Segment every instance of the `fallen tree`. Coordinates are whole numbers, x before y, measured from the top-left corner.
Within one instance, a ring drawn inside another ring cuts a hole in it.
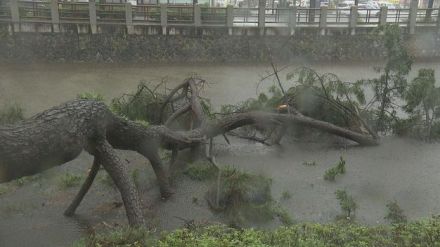
[[[102,102],[84,99],[71,101],[43,112],[29,119],[10,125],[0,126],[0,182],[5,182],[25,176],[35,174],[49,168],[60,165],[74,159],[84,150],[94,156],[93,166],[78,194],[65,212],[66,215],[72,215],[89,189],[101,165],[108,172],[121,194],[130,226],[143,225],[144,220],[139,199],[133,183],[128,176],[126,167],[119,159],[114,149],[131,150],[138,152],[149,160],[156,175],[162,196],[166,198],[172,194],[168,180],[168,175],[164,168],[158,152],[161,147],[173,151],[172,161],[174,161],[179,150],[198,147],[202,144],[212,143],[212,138],[240,127],[256,124],[265,128],[273,128],[274,126],[296,124],[343,137],[363,145],[377,145],[378,141],[375,136],[340,127],[328,122],[318,120],[302,115],[290,105],[291,110],[285,113],[255,111],[230,114],[218,119],[208,120],[198,93],[205,82],[198,78],[190,77],[168,94],[159,106],[160,118],[165,125],[146,126],[142,124],[116,115]],[[172,130],[176,121],[185,115],[189,115],[189,125],[187,129]],[[167,115],[164,111],[170,104],[172,110]]]

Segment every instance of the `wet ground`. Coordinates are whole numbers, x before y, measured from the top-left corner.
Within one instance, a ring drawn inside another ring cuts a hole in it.
[[[273,179],[273,196],[277,201],[283,192],[291,193],[291,198],[280,203],[297,221],[309,221],[326,222],[333,221],[340,211],[334,192],[338,189],[344,189],[353,196],[359,207],[356,218],[360,223],[371,224],[384,223],[387,202],[395,200],[411,220],[440,214],[440,160],[439,143],[431,144],[391,137],[383,139],[381,145],[376,147],[337,147],[323,143],[288,143],[282,149],[236,140],[228,146],[222,138],[217,138],[215,148],[218,162],[256,173],[261,173]],[[11,101],[20,103],[29,115],[75,97],[79,92],[90,91],[99,92],[109,99],[134,89],[140,79],[151,80],[157,83],[167,74],[169,87],[178,83],[187,75],[196,72],[213,83],[205,92],[205,96],[210,97],[215,105],[236,102],[255,95],[255,88],[259,80],[270,69],[263,65],[217,66],[89,65],[82,64],[64,65],[0,65],[0,104]],[[0,246],[67,246],[96,228],[127,224],[125,215],[118,192],[109,184],[105,172],[101,171],[96,182],[77,211],[77,217],[67,219],[62,214],[79,187],[64,188],[62,178],[66,173],[85,176],[92,163],[92,157],[84,153],[79,158],[62,166],[50,170],[38,176],[0,185]],[[218,217],[210,212],[203,197],[207,187],[205,183],[195,182],[183,177],[176,181],[176,193],[168,202],[161,201],[151,168],[143,157],[133,152],[119,152],[132,171],[137,170],[141,197],[150,226],[158,231],[173,229],[183,225],[181,218],[201,221],[219,221]],[[314,64],[315,68],[321,71],[337,73],[344,80],[373,77],[375,73],[369,64],[342,64],[324,65]],[[324,172],[338,161],[341,155],[347,162],[347,173],[337,178],[335,183],[322,180]],[[415,67],[439,67],[440,63],[418,62]],[[303,166],[304,161],[315,161],[317,166]]]

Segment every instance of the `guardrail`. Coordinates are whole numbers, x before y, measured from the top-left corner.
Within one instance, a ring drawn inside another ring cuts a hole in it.
[[[147,4],[133,6],[129,4],[104,4],[92,2],[87,3],[69,2],[59,2],[55,0],[40,1],[20,0],[0,0],[0,22],[9,23],[13,26],[12,30],[18,33],[21,29],[21,25],[33,23],[54,25],[53,32],[63,30],[55,27],[65,23],[83,25],[90,25],[91,32],[98,32],[98,26],[103,24],[126,25],[128,33],[134,33],[134,26],[161,26],[166,34],[167,27],[225,27],[231,35],[233,28],[258,27],[263,35],[268,28],[283,28],[291,30],[291,35],[296,28],[319,28],[323,34],[329,29],[340,28],[348,28],[353,34],[358,27],[372,27],[388,23],[396,23],[403,27],[407,27],[410,33],[414,33],[416,27],[421,26],[435,27],[440,33],[440,26],[439,9],[418,9],[416,4],[412,4],[410,8],[402,9],[388,9],[384,7],[377,9],[358,8],[354,6],[342,9],[325,7],[317,8],[303,8],[299,7],[279,8],[267,8],[263,7],[255,8],[211,7],[195,5],[169,5],[163,4],[159,5]]]

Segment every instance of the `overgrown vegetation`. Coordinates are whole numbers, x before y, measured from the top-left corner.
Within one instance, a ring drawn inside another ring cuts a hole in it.
[[[391,201],[393,202],[389,202],[386,206],[388,210],[387,216],[383,217],[391,223],[394,224],[406,223],[407,221],[407,219],[403,211],[397,203],[396,201]]]
[[[59,184],[61,188],[69,188],[77,186],[80,184],[82,177],[83,176],[76,175],[68,172],[59,177]]]
[[[231,167],[227,167],[220,170],[220,177],[216,175],[216,179],[212,179],[212,184],[206,195],[206,198],[211,209],[215,212],[224,214],[231,225],[238,226],[248,225],[248,223],[265,222],[273,219],[276,217],[284,224],[291,224],[293,221],[285,210],[276,202],[272,199],[271,192],[272,180],[261,175],[253,175],[236,169]]]
[[[194,163],[188,165],[188,166],[183,172],[185,175],[194,180],[202,181],[204,180],[213,179],[218,173],[218,168],[213,165],[209,163],[199,161]]]
[[[90,99],[100,101],[104,101],[104,96],[98,93],[92,92],[84,92],[77,95],[78,100],[79,99]]]
[[[199,227],[178,229],[172,232],[166,233],[159,237],[154,237],[146,230],[123,230],[119,229],[113,232],[94,235],[77,243],[74,247],[91,246],[131,246],[135,247],[146,246],[171,247],[200,247],[204,246],[217,247],[255,246],[262,247],[276,246],[281,247],[289,246],[294,247],[325,247],[358,246],[403,247],[411,247],[415,246],[426,247],[438,246],[440,242],[440,221],[438,217],[399,225],[385,226],[362,226],[350,223],[318,224],[311,223],[297,224],[287,227],[281,227],[271,231],[257,230],[252,228],[242,229],[229,228],[223,225],[214,225]]]
[[[341,155],[340,160],[336,165],[336,166],[327,170],[323,176],[325,180],[330,181],[335,181],[336,176],[340,174],[345,174],[346,170],[345,165],[346,163],[342,156]]]
[[[385,25],[380,27],[376,30],[377,34],[383,33],[383,38],[387,59],[383,68],[378,67],[374,69],[379,73],[381,73],[379,77],[374,79],[362,80],[366,85],[370,85],[374,93],[374,98],[369,102],[370,106],[374,105],[378,107],[369,111],[373,114],[375,130],[380,131],[388,131],[392,125],[397,119],[397,114],[398,106],[395,101],[403,96],[407,87],[407,76],[410,72],[413,61],[404,44],[399,25]]]
[[[345,190],[337,190],[335,193],[336,197],[338,201],[342,211],[342,215],[337,218],[350,221],[354,219],[355,213],[355,212],[358,207],[352,196],[348,194]]]
[[[0,110],[0,125],[3,124],[12,124],[22,120],[24,120],[24,113],[23,108],[16,104],[14,104],[5,106],[1,109]]]

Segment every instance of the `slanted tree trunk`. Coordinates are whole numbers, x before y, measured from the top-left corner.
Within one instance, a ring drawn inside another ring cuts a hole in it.
[[[137,193],[124,165],[120,160],[106,138],[106,132],[111,130],[117,120],[104,104],[100,102],[87,100],[76,100],[51,109],[19,123],[0,127],[0,182],[6,182],[23,176],[32,175],[52,167],[60,165],[74,159],[84,150],[94,156],[97,164],[101,164],[110,175],[120,192],[123,200],[129,222],[133,226],[142,225],[144,221]]]
[[[66,215],[72,215],[91,186],[100,166],[104,167],[111,177],[120,191],[130,225],[134,226],[143,224],[143,218],[139,199],[133,183],[128,176],[127,169],[115,153],[114,149],[131,150],[138,152],[149,160],[157,177],[162,196],[167,197],[172,194],[169,184],[168,177],[158,153],[159,148],[165,148],[173,151],[174,160],[178,150],[195,147],[218,135],[223,135],[227,132],[243,126],[256,124],[271,127],[282,125],[298,124],[343,137],[364,145],[378,145],[376,137],[357,132],[299,114],[285,114],[266,112],[248,112],[232,114],[216,120],[208,121],[205,117],[198,96],[198,88],[194,79],[189,79],[172,91],[165,102],[173,102],[178,98],[187,98],[188,102],[180,109],[176,109],[166,122],[170,126],[175,119],[188,112],[192,115],[193,127],[185,131],[176,131],[162,125],[146,127],[138,123],[121,118],[113,114],[104,103],[91,100],[74,100],[48,110],[29,119],[13,125],[0,126],[0,183],[37,173],[55,166],[61,165],[74,159],[84,150],[94,156],[94,162],[91,170],[78,194],[65,212]],[[181,89],[182,93],[178,96],[173,96]]]

